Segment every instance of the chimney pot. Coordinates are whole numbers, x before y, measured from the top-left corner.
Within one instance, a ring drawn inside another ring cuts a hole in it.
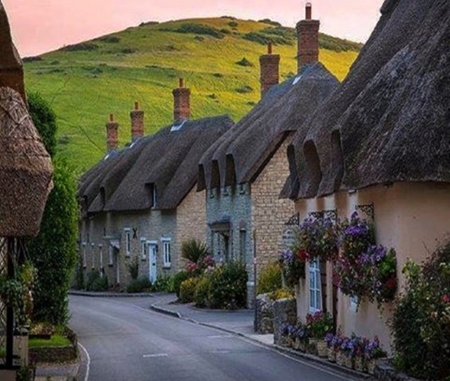
[[[184,88],[184,78],[179,78],[179,88]]]
[[[269,42],[268,45],[268,53],[269,55],[272,54],[273,49],[272,48],[272,42]]]
[[[109,116],[109,120],[110,122],[114,122],[114,114],[111,113]]]
[[[134,106],[134,110],[139,110],[139,102],[135,101]]]
[[[307,20],[311,20],[312,18],[312,5],[309,1],[307,4],[306,2],[305,13],[305,19]]]

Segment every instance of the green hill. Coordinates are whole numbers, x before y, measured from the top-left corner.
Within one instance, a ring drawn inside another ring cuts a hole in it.
[[[160,127],[172,123],[173,101],[171,90],[178,85],[178,78],[183,76],[191,92],[191,107],[193,119],[227,113],[236,121],[243,117],[258,100],[260,95],[259,78],[259,56],[266,52],[266,42],[274,41],[274,52],[281,55],[280,73],[282,81],[296,72],[296,37],[294,29],[284,27],[271,20],[245,21],[227,17],[221,18],[182,20],[163,23],[150,22],[89,41],[64,47],[56,51],[24,59],[27,91],[39,91],[43,97],[49,101],[57,114],[59,129],[59,150],[81,171],[88,169],[105,154],[105,126],[109,113],[114,113],[120,125],[119,138],[122,146],[130,140],[130,128],[129,113],[135,101],[139,101],[145,113],[146,134],[157,131]],[[357,44],[321,34],[321,61],[342,81],[361,47]]]

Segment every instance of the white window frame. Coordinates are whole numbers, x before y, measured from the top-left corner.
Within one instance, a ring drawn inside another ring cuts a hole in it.
[[[101,274],[103,277],[103,271],[102,271],[104,267],[103,264],[103,244],[99,244],[98,246],[99,252],[100,268]]]
[[[148,255],[147,250],[147,242],[146,238],[142,238],[140,239],[141,245],[141,258],[144,262],[145,261]]]
[[[126,257],[130,257],[131,255],[131,230],[130,228],[126,228],[124,229],[125,239],[125,249]]]
[[[95,268],[95,243],[91,243],[91,254],[92,265],[91,267],[93,271]]]
[[[309,309],[311,313],[313,313],[322,310],[322,298],[321,281],[321,277],[320,262],[317,258],[309,263]]]
[[[171,244],[171,239],[169,238],[161,238],[162,247],[163,255],[163,267],[166,268],[170,268],[171,266],[171,260],[172,252],[171,254],[172,249]]]
[[[84,242],[82,243],[83,249],[83,267],[86,268],[87,266],[87,258],[86,247],[86,243]]]
[[[108,247],[108,253],[109,261],[109,265],[112,266],[114,265],[113,255],[113,251],[114,249],[112,244],[109,244]]]

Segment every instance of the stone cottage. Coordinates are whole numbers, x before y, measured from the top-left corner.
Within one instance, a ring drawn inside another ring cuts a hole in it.
[[[261,100],[244,118],[213,144],[201,159],[199,167],[198,191],[206,190],[207,243],[219,261],[240,260],[245,262],[249,276],[248,294],[250,306],[254,292],[254,264],[258,271],[277,258],[284,224],[295,213],[291,201],[278,199],[289,169],[285,152],[294,132],[334,90],[338,84],[337,79],[318,61],[319,51],[318,35],[319,21],[311,19],[311,6],[308,2],[306,9],[306,20],[299,21],[297,28],[299,34],[298,51],[298,75],[279,84],[279,55],[272,54],[272,48],[269,44],[268,54],[261,56]]]
[[[131,125],[132,141],[130,146],[118,151],[118,124],[112,115],[106,126],[108,154],[81,178],[78,192],[82,213],[80,221],[80,254],[85,272],[98,269],[107,276],[111,285],[123,286],[130,280],[127,266],[133,258],[138,258],[140,275],[148,277],[153,282],[158,278],[174,274],[180,267],[180,247],[182,242],[193,237],[204,241],[205,211],[205,197],[196,192],[198,162],[202,154],[234,124],[230,117],[224,116],[190,120],[190,92],[180,79],[180,87],[174,90],[174,123],[149,136],[144,136],[143,112],[137,103],[131,114]]]
[[[397,254],[397,273],[400,289],[405,281],[401,271],[408,257],[421,263],[450,232],[450,115],[449,111],[450,87],[450,54],[448,48],[450,37],[450,3],[445,0],[426,1],[416,0],[386,0],[382,6],[380,20],[345,81],[298,132],[288,150],[291,173],[282,195],[293,199],[301,220],[315,212],[333,212],[342,219],[349,216],[356,210],[367,219],[373,219],[377,243],[394,248]],[[373,336],[377,334],[386,345],[390,340],[389,330],[386,323],[391,316],[391,306],[386,304],[382,313],[372,304],[363,299],[358,310],[355,301],[334,289],[332,282],[332,269],[330,263],[308,268],[297,295],[298,317],[304,317],[307,312],[323,308],[333,313],[343,334]]]

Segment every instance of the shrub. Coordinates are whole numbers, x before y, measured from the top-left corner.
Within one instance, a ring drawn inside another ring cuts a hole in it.
[[[177,297],[180,297],[180,289],[182,282],[188,279],[189,277],[187,271],[183,270],[181,271],[180,271],[173,276],[173,291],[176,293]]]
[[[158,276],[156,280],[153,285],[152,290],[156,292],[173,292],[173,279],[174,278],[169,275],[166,275],[162,276]]]
[[[29,57],[24,57],[22,60],[24,63],[29,62],[42,61],[43,60],[42,57],[38,56],[31,56]]]
[[[96,270],[92,270],[87,276],[86,285],[86,290],[89,291],[95,291],[95,292],[108,290],[108,280],[106,276],[101,276],[100,272]]]
[[[189,303],[194,301],[194,296],[195,290],[197,285],[200,280],[200,278],[189,278],[181,283],[179,301],[182,303]]]
[[[120,38],[116,36],[106,36],[99,38],[98,41],[109,43],[118,43],[120,42]]]
[[[252,67],[255,65],[249,61],[249,60],[244,57],[241,60],[236,62],[236,65],[247,67]]]
[[[276,290],[271,292],[269,295],[269,299],[275,301],[275,300],[286,299],[293,299],[294,297],[293,292],[282,288]]]
[[[241,94],[244,94],[253,92],[254,89],[249,85],[245,85],[241,87],[236,89],[236,93],[237,92]]]
[[[214,308],[227,309],[236,309],[246,306],[247,290],[246,285],[248,278],[245,266],[242,262],[236,262],[232,261],[226,263],[221,266],[216,268],[211,272],[210,277],[211,282],[210,291],[211,306]]]
[[[272,25],[279,27],[281,27],[281,24],[279,22],[273,21],[267,18],[259,20],[258,21],[258,22],[267,24]]]
[[[220,39],[224,37],[224,34],[216,28],[206,25],[202,24],[190,23],[185,23],[181,25],[176,29],[169,29],[161,28],[160,31],[169,31],[179,33],[189,33],[201,35],[207,35],[216,38]]]
[[[98,49],[98,45],[94,43],[87,42],[83,42],[78,44],[68,45],[60,49],[60,51],[67,51],[71,52],[78,51],[93,51]]]
[[[129,293],[133,293],[148,292],[152,290],[152,286],[151,282],[147,277],[143,276],[136,279],[134,279],[127,285],[126,292]]]
[[[441,380],[450,377],[450,245],[450,241],[440,247],[422,267],[409,260],[403,271],[407,278],[406,292],[399,299],[395,307],[392,322],[392,331],[394,339],[394,346],[396,355],[395,364],[413,377],[437,380]]]
[[[280,265],[277,263],[272,263],[264,268],[260,273],[258,278],[257,291],[258,294],[262,294],[272,292],[276,290],[281,289],[282,285],[282,277]]]
[[[234,21],[230,21],[228,24],[228,26],[232,27],[230,28],[234,28],[238,27],[239,23],[238,25],[238,22]]]
[[[208,307],[210,304],[209,292],[211,284],[210,278],[207,276],[203,276],[199,281],[195,289],[194,296],[194,301],[196,306],[201,307]]]
[[[139,274],[139,260],[138,256],[134,256],[126,265],[128,271],[132,280],[134,280],[138,278]]]
[[[181,257],[191,262],[196,263],[200,262],[208,253],[208,249],[206,245],[200,241],[196,239],[192,239],[182,242],[181,251]]]

